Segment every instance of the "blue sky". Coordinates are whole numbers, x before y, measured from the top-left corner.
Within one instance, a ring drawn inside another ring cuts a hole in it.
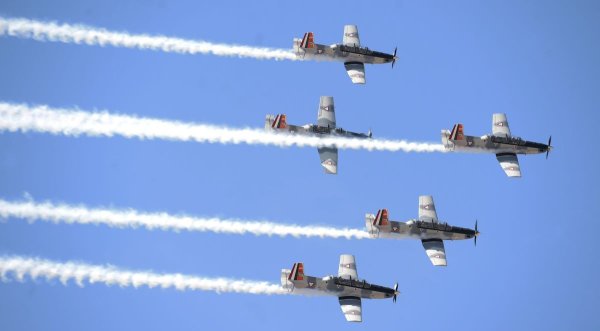
[[[596,307],[600,297],[595,249],[596,206],[600,200],[597,147],[600,59],[600,5],[594,1],[429,1],[381,2],[370,7],[358,2],[292,2],[102,1],[5,1],[0,4],[0,15],[92,25],[113,30],[290,49],[293,38],[313,30],[316,42],[328,44],[340,42],[344,24],[358,24],[363,45],[390,53],[397,45],[400,59],[393,70],[388,66],[368,66],[366,86],[353,86],[340,63],[280,62],[198,55],[194,56],[116,48],[40,42],[0,37],[0,100],[109,111],[143,116],[245,127],[261,127],[266,113],[286,113],[291,124],[315,122],[319,95],[334,95],[339,126],[356,131],[372,130],[379,137],[438,142],[440,130],[462,121],[466,134],[482,135],[491,131],[491,113],[506,111],[513,134],[544,143],[552,133],[555,148],[547,162],[542,155],[520,157],[523,179],[506,179],[493,155],[392,153],[343,150],[340,154],[339,176],[324,176],[314,149],[129,140],[122,138],[70,138],[40,134],[0,134],[0,198],[12,200],[31,194],[35,199],[98,206],[131,207],[139,210],[268,220],[285,223],[362,227],[365,213],[388,207],[392,220],[416,217],[418,194],[433,194],[440,218],[452,224],[471,227],[477,218],[482,233],[476,249],[471,241],[446,243],[449,267],[432,268],[419,241],[302,239],[111,229],[100,226],[33,225],[14,219],[0,222],[0,253],[73,260],[145,270],[278,281],[280,269],[302,260],[309,275],[335,274],[340,253],[356,254],[360,277],[389,287],[397,281],[402,292],[396,304],[388,300],[363,302],[363,325],[346,325],[335,298],[225,294],[88,285],[84,288],[40,281],[0,283],[0,329],[62,330],[247,328],[302,330],[314,328],[437,330],[444,328],[467,330],[546,329],[597,329]]]

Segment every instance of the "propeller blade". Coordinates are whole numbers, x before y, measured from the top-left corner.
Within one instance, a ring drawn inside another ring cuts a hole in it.
[[[393,68],[396,61],[397,47],[396,47],[393,54],[392,67]]]
[[[552,136],[550,136],[548,141],[548,145],[546,155],[546,159],[548,159],[549,153],[551,148],[551,144]]]
[[[397,292],[398,287],[398,283],[395,283],[394,287],[394,291],[393,302],[395,303],[397,299],[397,295],[398,291]]]
[[[479,233],[478,228],[478,220],[476,220],[475,227],[474,246],[475,245],[476,247],[477,242],[477,238]]]

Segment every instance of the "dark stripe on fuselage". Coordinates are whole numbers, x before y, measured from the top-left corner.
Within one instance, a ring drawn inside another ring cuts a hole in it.
[[[451,226],[446,224],[432,223],[422,222],[418,222],[416,227],[429,230],[434,230],[443,232],[470,235],[474,235],[475,231],[470,229],[459,227]],[[430,240],[438,240],[436,239],[427,239]],[[510,154],[509,152],[504,154]]]
[[[340,51],[350,53],[362,55],[370,56],[392,60],[395,57],[391,54],[389,54],[385,53],[376,51],[367,50],[363,48],[349,46],[341,45],[340,44],[339,49]]]
[[[341,279],[336,277],[333,282],[337,285],[339,285],[353,288],[369,290],[369,291],[378,292],[386,294],[395,294],[393,289],[377,285],[370,284],[365,281],[360,281]]]
[[[548,145],[540,143],[528,141],[520,139],[514,138],[509,138],[493,136],[492,135],[491,140],[494,143],[509,145],[516,146],[520,146],[540,149],[541,150],[546,150],[548,147]]]

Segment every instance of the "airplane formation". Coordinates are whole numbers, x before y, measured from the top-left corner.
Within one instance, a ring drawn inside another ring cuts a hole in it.
[[[375,214],[366,214],[365,222],[366,230],[371,238],[408,239],[420,239],[428,257],[434,266],[448,266],[443,240],[457,240],[474,239],[475,246],[479,235],[477,220],[474,229],[453,226],[439,220],[432,196],[419,196],[418,218],[403,222],[390,220],[388,210],[381,209]],[[281,275],[281,284],[283,288],[293,293],[317,292],[326,295],[337,296],[343,313],[348,322],[362,322],[362,299],[381,299],[392,298],[395,303],[398,293],[398,283],[392,288],[371,284],[358,278],[354,255],[340,255],[338,276],[328,276],[321,278],[304,275],[304,263],[295,263],[291,270],[283,269]],[[453,152],[494,153],[507,177],[522,177],[517,155],[546,153],[546,159],[551,149],[551,136],[547,144],[528,141],[511,135],[506,114],[493,114],[492,133],[480,137],[464,135],[462,124],[456,124],[451,131],[441,130],[442,143],[446,151]],[[354,84],[366,84],[365,71],[365,64],[380,64],[391,63],[393,67],[397,59],[397,48],[390,54],[374,51],[361,46],[357,25],[345,25],[342,44],[324,45],[316,44],[312,32],[305,33],[302,39],[294,38],[293,51],[298,58],[312,60],[325,60],[343,62],[349,76]],[[366,134],[347,131],[337,127],[333,97],[329,96],[321,96],[316,124],[309,124],[302,126],[289,125],[285,114],[267,115],[264,130],[292,134],[321,137],[340,136],[352,139],[372,139],[371,130]],[[338,150],[332,147],[318,148],[321,164],[327,174],[338,174]]]
[[[451,225],[438,219],[433,197],[429,195],[419,196],[417,218],[409,219],[405,222],[390,220],[388,209],[379,209],[376,214],[367,213],[365,217],[365,234],[374,239],[384,238],[391,239],[411,239],[420,240],[430,261],[433,266],[448,266],[444,241],[451,240],[474,240],[475,246],[479,235],[477,220],[473,229]],[[354,255],[342,254],[339,261],[337,276],[316,277],[305,275],[303,262],[295,262],[291,269],[281,269],[281,287],[291,293],[318,293],[337,297],[342,311],[348,322],[362,322],[362,299],[392,299],[395,303],[399,292],[397,283],[392,287],[376,285],[358,277],[356,261]],[[507,177],[516,178],[521,177],[521,170],[517,155],[546,153],[546,159],[552,149],[550,137],[547,143],[532,142],[512,135],[509,126],[506,114],[498,113],[492,115],[492,133],[478,137],[465,135],[463,124],[455,124],[451,130],[441,130],[441,142],[447,152],[491,153],[495,155]],[[366,84],[365,64],[384,64],[391,63],[392,68],[398,59],[396,48],[392,54],[371,50],[361,45],[357,25],[345,25],[341,43],[328,46],[316,43],[313,32],[306,32],[302,38],[293,39],[293,52],[297,58],[305,60],[321,60],[342,62],[353,84]],[[372,139],[371,129],[366,133],[349,131],[337,126],[334,100],[333,96],[320,96],[316,124],[297,125],[287,124],[287,114],[266,115],[264,128],[268,132],[317,137],[317,138],[340,137],[351,139]],[[337,147],[319,147],[318,152],[321,164],[326,174],[337,174],[339,161]]]

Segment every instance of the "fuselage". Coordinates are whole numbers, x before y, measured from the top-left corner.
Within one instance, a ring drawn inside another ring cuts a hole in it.
[[[447,150],[452,151],[457,151],[479,153],[487,153],[500,154],[504,153],[515,154],[534,154],[545,153],[550,148],[546,144],[528,141],[522,139],[518,137],[504,137],[488,135],[482,137],[470,136],[465,135],[463,139],[457,140],[450,139],[450,131],[446,130],[442,130],[442,143]]]
[[[305,59],[337,61],[347,63],[355,62],[360,63],[378,64],[391,63],[394,59],[394,55],[370,50],[369,48],[356,46],[348,46],[340,44],[328,45],[314,44],[315,48],[304,48],[300,47],[301,39],[294,39],[294,51],[297,57]]]
[[[456,240],[470,239],[476,236],[476,231],[471,229],[454,226],[439,222],[435,223],[431,222],[425,222],[417,220],[411,220],[407,222],[389,221],[387,225],[374,225],[369,214],[366,221],[367,229],[371,237],[376,238],[411,239],[418,239],[425,240],[429,239]]]
[[[322,294],[340,297],[356,297],[372,299],[379,299],[392,298],[395,293],[395,289],[368,283],[364,280],[347,279],[335,276],[328,276],[322,278],[304,275],[302,281],[288,280],[290,270],[282,270],[281,282],[283,287],[293,292],[306,293],[310,291],[318,292]]]
[[[303,126],[291,125],[286,123],[284,127],[277,127],[276,122],[276,117],[270,115],[266,117],[265,125],[265,129],[272,130],[280,132],[285,132],[304,135],[321,135],[325,136],[329,135],[334,136],[339,136],[351,138],[371,138],[370,134],[351,132],[338,127],[339,128],[335,128],[315,125],[313,124],[308,124]]]

